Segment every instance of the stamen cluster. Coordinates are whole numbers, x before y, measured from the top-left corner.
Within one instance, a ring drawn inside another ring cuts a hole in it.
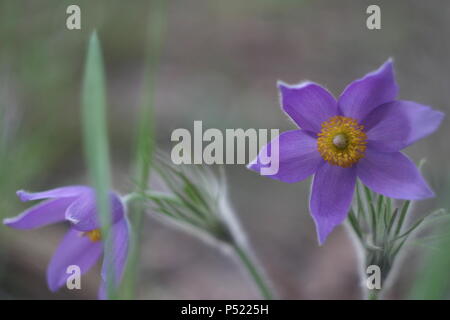
[[[318,149],[323,159],[332,164],[340,166],[345,168],[350,167],[364,157],[367,141],[367,136],[363,130],[364,126],[359,124],[355,119],[349,117],[339,116],[335,116],[322,123],[322,129],[318,136],[317,143]]]

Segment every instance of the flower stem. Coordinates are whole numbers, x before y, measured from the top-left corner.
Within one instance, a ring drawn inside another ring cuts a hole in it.
[[[370,300],[378,300],[379,298],[379,296],[380,290],[374,289],[370,290],[368,290],[367,299]]]
[[[156,0],[152,3],[149,20],[149,36],[150,40],[147,48],[148,52],[145,75],[145,87],[142,104],[140,110],[139,115],[136,145],[135,178],[137,182],[137,191],[147,190],[152,166],[152,159],[154,147],[154,126],[155,126],[153,113],[154,105],[155,81],[156,73],[162,48],[163,36],[166,21],[166,5],[164,0]],[[145,209],[143,204],[137,201],[129,204],[129,208],[132,213],[130,217],[133,232],[132,235],[131,244],[128,261],[124,276],[123,287],[123,299],[131,299],[135,297],[138,280],[138,264],[140,257],[140,245],[142,230],[142,221]],[[134,200],[133,197],[127,200]]]
[[[256,261],[256,259],[251,257],[253,256],[249,254],[240,246],[235,244],[234,243],[233,248],[237,256],[241,262],[244,268],[245,268],[257,287],[262,297],[267,300],[272,300],[274,297],[269,286],[266,281],[265,276],[263,276],[261,268]]]

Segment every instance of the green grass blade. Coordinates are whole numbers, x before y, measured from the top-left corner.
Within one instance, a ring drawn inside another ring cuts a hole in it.
[[[85,152],[85,156],[91,183],[96,191],[97,206],[102,227],[101,226],[102,237],[105,244],[105,253],[106,261],[111,261],[110,239],[109,234],[111,222],[110,205],[108,192],[110,188],[110,173],[109,150],[107,132],[106,103],[105,92],[105,84],[102,55],[99,40],[95,31],[90,37],[85,67],[82,97],[82,113],[83,133]],[[112,298],[114,289],[112,284],[113,274],[113,270],[107,271],[107,290],[108,298]],[[109,262],[107,266],[113,266]]]
[[[154,100],[156,71],[159,61],[163,40],[166,16],[166,9],[167,3],[163,0],[155,0],[150,7],[150,12],[148,28],[149,28],[149,39],[147,51],[147,58],[142,99],[137,121],[138,123],[135,144],[135,160],[133,170],[133,176],[137,182],[137,191],[144,192],[147,188],[151,170],[154,150],[155,132],[154,109]],[[125,270],[123,292],[122,298],[127,299],[132,299],[135,295],[135,289],[138,277],[137,272],[137,266],[139,258],[139,244],[141,232],[143,214],[145,209],[142,203],[139,201],[132,204],[130,208],[130,221],[132,225],[133,231],[131,247],[128,264]]]

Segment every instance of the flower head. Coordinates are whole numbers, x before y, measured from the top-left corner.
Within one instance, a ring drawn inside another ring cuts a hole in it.
[[[70,228],[54,254],[48,266],[47,273],[47,282],[51,291],[56,291],[65,284],[69,275],[67,271],[68,267],[74,265],[78,266],[84,275],[98,260],[103,252],[103,246],[99,220],[96,208],[95,190],[86,186],[68,186],[41,192],[29,193],[21,190],[16,193],[21,201],[46,200],[30,208],[14,218],[5,219],[4,224],[16,229],[34,229],[58,222],[69,221]],[[117,194],[111,192],[110,197],[112,220],[111,232],[114,267],[114,274],[118,284],[123,274],[128,251],[129,235],[129,224],[125,214],[125,207]],[[104,259],[102,270],[102,282],[99,292],[99,298],[105,298],[106,264]]]
[[[443,119],[444,114],[412,101],[396,100],[398,89],[394,76],[392,60],[388,60],[379,69],[348,85],[337,101],[325,88],[311,82],[307,82],[291,86],[279,81],[278,87],[280,91],[281,107],[301,129],[282,133],[277,139],[279,146],[279,172],[268,177],[290,183],[298,182],[314,174],[310,202],[310,210],[316,225],[319,241],[322,245],[329,233],[346,218],[352,199],[357,176],[367,186],[376,192],[391,198],[417,200],[433,196],[433,193],[411,160],[399,151],[435,131]],[[271,151],[273,141],[262,149],[257,158],[248,165],[249,169],[259,172],[267,165],[261,159]]]
[[[157,161],[154,167],[162,180],[168,192],[147,192],[142,195],[153,202],[151,213],[155,218],[160,218],[196,235],[209,242],[220,245],[225,244],[231,244],[239,232],[235,229],[240,227],[235,218],[228,200],[224,172],[220,170],[220,175],[217,175],[206,167],[202,166],[172,165],[167,156],[162,154],[157,157]]]

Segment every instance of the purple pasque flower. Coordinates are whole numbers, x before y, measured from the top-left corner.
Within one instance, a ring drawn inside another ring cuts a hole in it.
[[[70,222],[70,229],[64,237],[49,263],[47,271],[47,281],[49,289],[54,292],[65,285],[68,277],[67,268],[72,265],[78,266],[82,274],[86,273],[98,260],[103,252],[103,243],[101,239],[100,225],[96,207],[95,189],[85,186],[68,186],[41,192],[29,193],[21,190],[16,193],[21,201],[46,200],[28,209],[16,217],[5,219],[4,224],[16,229],[33,229],[59,222],[66,221]],[[124,204],[116,193],[110,192],[110,199],[112,218],[111,232],[112,236],[112,258],[115,277],[118,285],[122,276],[127,257],[129,241],[129,223],[126,216]],[[99,292],[99,298],[105,298],[106,264],[104,259],[102,270],[102,281]]]
[[[279,171],[269,177],[289,183],[298,182],[314,174],[310,200],[310,210],[316,225],[319,243],[323,244],[329,233],[346,218],[351,204],[357,177],[368,187],[378,193],[391,198],[416,200],[431,197],[433,193],[411,160],[399,151],[435,131],[443,118],[443,113],[412,101],[396,100],[398,89],[394,76],[392,60],[388,60],[377,70],[353,82],[347,86],[337,101],[326,89],[315,83],[307,82],[291,86],[279,81],[278,86],[280,91],[281,107],[301,129],[285,132],[262,149],[256,159],[248,165],[249,169],[259,172],[268,166],[266,158],[276,140],[279,150]]]

